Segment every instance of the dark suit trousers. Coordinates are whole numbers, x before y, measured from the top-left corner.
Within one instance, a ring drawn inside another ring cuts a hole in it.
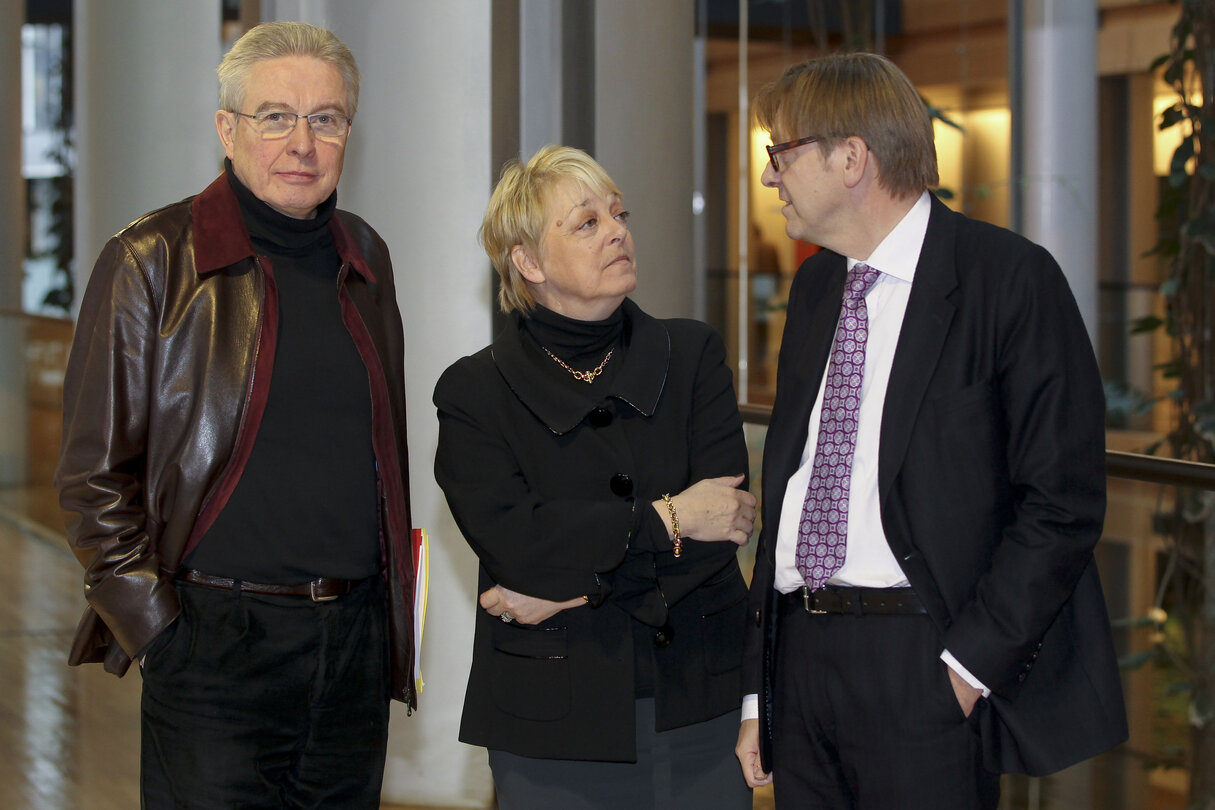
[[[984,771],[974,713],[968,720],[954,695],[945,663],[940,660],[941,640],[929,617],[918,615],[816,615],[783,603],[776,654],[775,715],[773,722],[774,791],[777,808],[842,810],[992,810],[999,802],[999,775]]]
[[[303,597],[265,597],[178,583],[182,615],[149,646],[143,671],[141,788],[144,808],[378,808],[386,748],[389,699],[387,647],[383,585],[374,577],[335,601],[315,603]]]

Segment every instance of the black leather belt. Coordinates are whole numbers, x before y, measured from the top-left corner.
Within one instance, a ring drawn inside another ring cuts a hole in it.
[[[212,588],[268,595],[308,597],[315,602],[331,601],[349,593],[364,580],[346,580],[326,578],[319,578],[306,583],[290,585],[264,584],[211,575],[192,569],[183,569],[178,572],[176,578],[183,582]]]
[[[799,610],[814,614],[891,615],[914,615],[928,613],[911,588],[870,588],[835,586],[829,585],[812,592],[805,586],[780,596],[781,612],[791,612]]]

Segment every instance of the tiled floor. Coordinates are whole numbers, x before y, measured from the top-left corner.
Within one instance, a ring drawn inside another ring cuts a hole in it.
[[[96,667],[71,668],[66,665],[66,650],[81,610],[79,567],[59,536],[44,528],[36,517],[45,521],[53,503],[28,493],[6,493],[0,506],[0,555],[6,562],[0,569],[0,677],[5,687],[0,692],[0,806],[8,808],[127,810],[137,807],[139,678],[118,679]]]

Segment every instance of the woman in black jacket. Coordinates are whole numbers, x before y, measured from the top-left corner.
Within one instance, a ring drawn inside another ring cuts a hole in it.
[[[440,424],[435,474],[462,532],[480,559],[480,605],[460,739],[487,748],[501,810],[549,808],[751,808],[751,799],[731,750],[737,735],[745,587],[734,552],[751,534],[756,499],[743,488],[748,455],[722,340],[711,328],[697,321],[652,319],[626,297],[637,285],[633,245],[620,191],[599,164],[579,150],[549,145],[525,164],[508,163],[492,196],[480,236],[502,279],[499,304],[510,320],[489,347],[448,367],[434,391]]]

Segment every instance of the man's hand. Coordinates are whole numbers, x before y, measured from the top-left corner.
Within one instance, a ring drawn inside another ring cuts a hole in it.
[[[754,788],[772,783],[772,775],[763,771],[761,763],[759,745],[759,719],[748,719],[741,723],[735,752],[741,766],[744,777],[749,787]]]
[[[563,610],[579,607],[587,603],[585,598],[577,598],[562,602],[555,602],[514,592],[499,585],[491,588],[481,594],[479,598],[480,605],[491,615],[500,617],[505,613],[509,613],[510,620],[517,621],[523,624],[536,625]]]
[[[959,704],[965,716],[969,717],[983,692],[967,683],[961,676],[950,667],[946,665],[950,681]]]

